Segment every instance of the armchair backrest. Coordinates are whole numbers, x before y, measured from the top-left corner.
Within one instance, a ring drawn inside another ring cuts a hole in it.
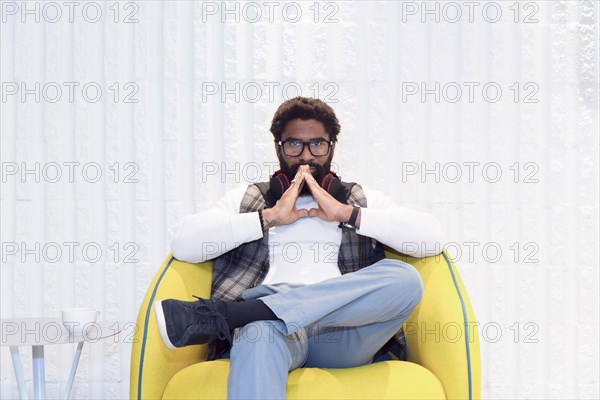
[[[399,259],[412,265],[420,272],[424,285],[423,297],[403,326],[407,344],[408,360],[423,366],[435,374],[442,383],[448,399],[480,399],[480,364],[479,341],[475,317],[466,291],[454,264],[445,251],[438,255],[419,259],[399,254],[390,248],[386,248],[386,257]]]

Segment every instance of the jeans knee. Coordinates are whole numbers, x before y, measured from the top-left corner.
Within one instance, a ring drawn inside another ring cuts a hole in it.
[[[415,307],[420,301],[423,295],[424,285],[420,274],[416,268],[409,264],[398,260],[390,260],[391,262],[385,277],[386,281],[385,286],[389,293],[391,299],[394,299],[410,307]]]
[[[245,346],[250,345],[254,347],[259,346],[268,346],[276,343],[284,338],[280,331],[285,326],[282,321],[274,321],[260,320],[248,324],[238,329],[236,329],[233,340],[233,346]]]
[[[283,365],[287,368],[297,368],[303,364],[306,358],[308,347],[308,342],[304,329],[286,337],[282,332],[286,329],[283,321],[278,320],[272,321],[261,320],[250,323],[241,328],[236,329],[233,340],[231,352],[231,361],[241,359],[267,361],[274,364]]]
[[[414,293],[415,304],[421,300],[424,289],[424,284],[421,276],[417,269],[411,265],[406,264],[406,273],[404,279],[406,280],[408,288]]]

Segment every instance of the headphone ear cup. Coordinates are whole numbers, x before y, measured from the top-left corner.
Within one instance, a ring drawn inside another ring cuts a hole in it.
[[[334,197],[338,194],[342,186],[341,181],[334,172],[330,172],[324,176],[321,183],[321,187]]]
[[[271,192],[277,200],[280,199],[284,192],[290,187],[290,183],[289,179],[286,174],[279,170],[275,172],[270,181],[270,188]]]

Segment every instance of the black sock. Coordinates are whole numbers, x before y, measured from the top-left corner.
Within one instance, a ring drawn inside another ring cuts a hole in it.
[[[224,302],[226,311],[226,319],[230,330],[234,330],[235,328],[242,327],[252,322],[260,320],[277,320],[279,319],[267,305],[257,298],[253,300],[238,302]]]

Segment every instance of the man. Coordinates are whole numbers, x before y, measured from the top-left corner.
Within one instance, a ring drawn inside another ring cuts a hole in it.
[[[202,343],[210,343],[209,359],[223,357],[230,348],[229,398],[285,399],[288,371],[301,367],[347,368],[371,363],[375,355],[399,332],[403,323],[421,299],[423,285],[419,274],[410,264],[385,258],[381,243],[418,258],[441,252],[442,234],[438,223],[432,215],[400,207],[380,191],[341,181],[330,169],[340,128],[337,118],[330,106],[317,99],[297,97],[284,102],[275,113],[271,128],[281,169],[268,182],[244,186],[230,191],[211,209],[186,217],[179,226],[172,244],[173,257],[197,264],[215,256],[213,243],[224,244],[214,260],[211,298],[188,302],[169,299],[154,303],[162,341],[170,348]]]

